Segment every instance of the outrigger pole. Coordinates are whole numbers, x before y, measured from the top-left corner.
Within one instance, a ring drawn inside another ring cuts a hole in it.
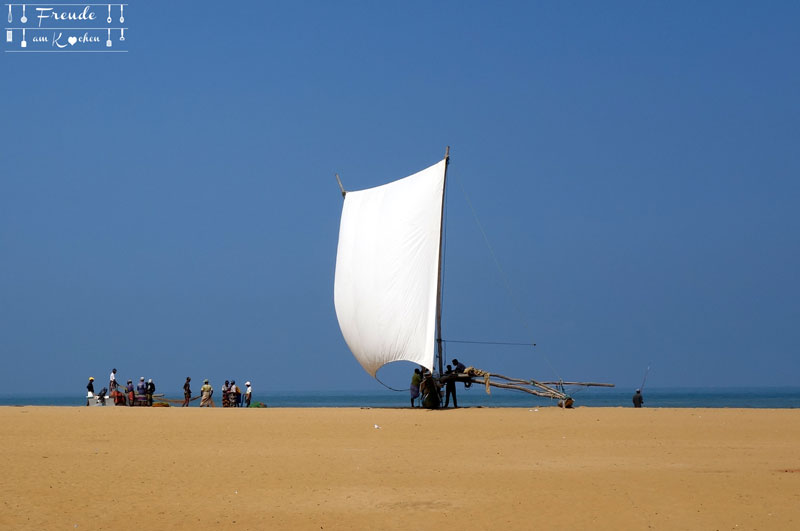
[[[443,365],[443,353],[442,330],[442,257],[444,216],[445,196],[446,191],[447,169],[449,165],[449,146],[447,146],[445,156],[445,165],[442,194],[439,242],[438,266],[437,287],[436,316],[436,336],[437,350],[438,368],[440,377],[444,374]]]

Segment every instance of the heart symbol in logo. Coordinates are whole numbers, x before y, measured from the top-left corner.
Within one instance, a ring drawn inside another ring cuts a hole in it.
[[[74,36],[72,36],[68,38],[68,41],[70,45],[74,45],[77,41],[77,38]]]

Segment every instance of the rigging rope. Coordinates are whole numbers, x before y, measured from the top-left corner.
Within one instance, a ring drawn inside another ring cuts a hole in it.
[[[389,386],[380,380],[376,374],[375,379],[375,380],[388,389],[392,391],[399,392],[407,392],[410,390],[408,389],[396,389]]]
[[[442,340],[446,343],[472,344],[495,345],[525,346],[536,346],[536,343],[520,342],[506,342],[484,341],[458,340]]]
[[[512,290],[509,279],[502,267],[483,227],[477,215],[477,213],[463,185],[459,179],[459,185],[472,214],[474,220],[480,231],[486,245],[499,272],[505,288],[524,329],[530,333],[531,329],[528,325],[527,321],[517,298]],[[546,354],[541,354],[550,368],[560,381],[562,378]],[[534,342],[529,343],[535,347]]]

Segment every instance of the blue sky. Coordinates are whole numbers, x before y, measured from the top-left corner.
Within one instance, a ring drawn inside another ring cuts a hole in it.
[[[349,354],[338,328],[333,305],[333,279],[341,200],[333,174],[339,172],[347,189],[369,188],[436,163],[450,144],[444,320],[445,339],[538,343],[537,349],[449,344],[447,355],[494,372],[523,377],[597,380],[636,388],[648,364],[652,386],[798,385],[800,231],[800,130],[799,5],[794,2],[246,2],[132,2],[125,12],[129,54],[0,54],[0,364],[6,392],[81,390],[89,374],[104,382],[111,366],[124,378],[153,377],[162,390],[179,393],[184,377],[250,380],[261,390],[381,390]],[[407,387],[409,366],[385,368],[379,375],[394,387]],[[469,198],[512,290],[508,293],[464,196]]]

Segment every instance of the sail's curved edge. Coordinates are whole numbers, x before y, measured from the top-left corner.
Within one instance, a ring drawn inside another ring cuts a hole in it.
[[[339,325],[348,347],[367,373],[374,377],[383,365],[396,361],[409,361],[434,370],[435,321],[441,216],[446,159],[438,163],[408,177],[367,190],[346,192],[341,218],[334,285],[334,302]]]

